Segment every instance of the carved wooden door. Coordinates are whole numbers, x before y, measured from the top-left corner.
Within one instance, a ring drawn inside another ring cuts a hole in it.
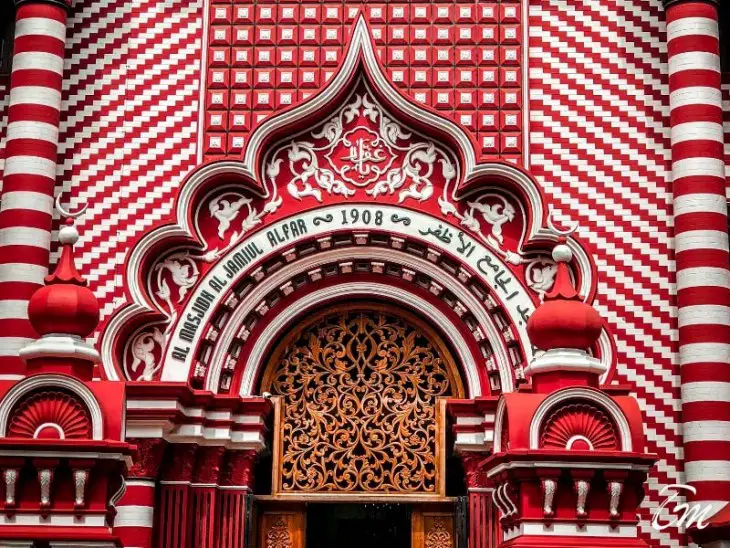
[[[303,508],[292,507],[292,509],[260,510],[258,518],[258,548],[304,548],[306,536],[306,513]]]
[[[446,505],[442,506],[426,505],[420,507],[414,507],[412,515],[412,539],[411,548],[457,548],[456,520],[453,507]]]

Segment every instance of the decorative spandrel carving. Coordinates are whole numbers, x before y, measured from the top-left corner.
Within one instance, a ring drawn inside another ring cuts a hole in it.
[[[438,493],[439,485],[437,398],[454,394],[454,382],[444,361],[440,345],[435,343],[422,331],[401,318],[379,310],[350,310],[328,316],[294,334],[279,359],[270,383],[270,391],[283,397],[280,467],[280,491],[285,492],[367,492]]]

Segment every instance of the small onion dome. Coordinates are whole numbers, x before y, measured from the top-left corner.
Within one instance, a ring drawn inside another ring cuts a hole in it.
[[[570,278],[568,264],[572,259],[572,252],[565,242],[564,237],[553,250],[552,255],[558,266],[554,285],[551,291],[545,295],[544,302],[537,308],[528,321],[527,330],[531,342],[541,350],[566,349],[588,350],[598,339],[602,330],[602,319],[595,309],[581,300]]]
[[[73,247],[79,236],[72,219],[68,218],[65,225],[59,232],[59,242],[62,246],[61,255],[54,272],[45,278],[46,285],[37,290],[30,299],[28,311],[31,324],[40,335],[57,334],[85,337],[91,334],[99,323],[100,311],[98,301],[76,269],[74,262]]]

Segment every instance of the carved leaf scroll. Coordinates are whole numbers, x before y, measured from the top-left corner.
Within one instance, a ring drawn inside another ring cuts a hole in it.
[[[438,493],[437,432],[437,398],[452,394],[453,385],[438,349],[422,331],[398,317],[378,310],[350,310],[327,317],[296,334],[291,345],[284,351],[271,384],[271,391],[282,396],[284,401],[281,467],[281,491],[330,492],[334,491],[363,492]]]

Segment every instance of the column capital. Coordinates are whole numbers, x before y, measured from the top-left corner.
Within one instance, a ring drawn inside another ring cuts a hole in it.
[[[720,0],[663,0],[663,2],[665,9],[670,7],[676,5],[687,2],[704,3],[712,5],[719,8],[720,4]]]
[[[35,3],[36,4],[49,3],[47,4],[57,5],[66,9],[70,10],[72,6],[72,0],[14,0],[16,8],[22,5],[27,4]]]

